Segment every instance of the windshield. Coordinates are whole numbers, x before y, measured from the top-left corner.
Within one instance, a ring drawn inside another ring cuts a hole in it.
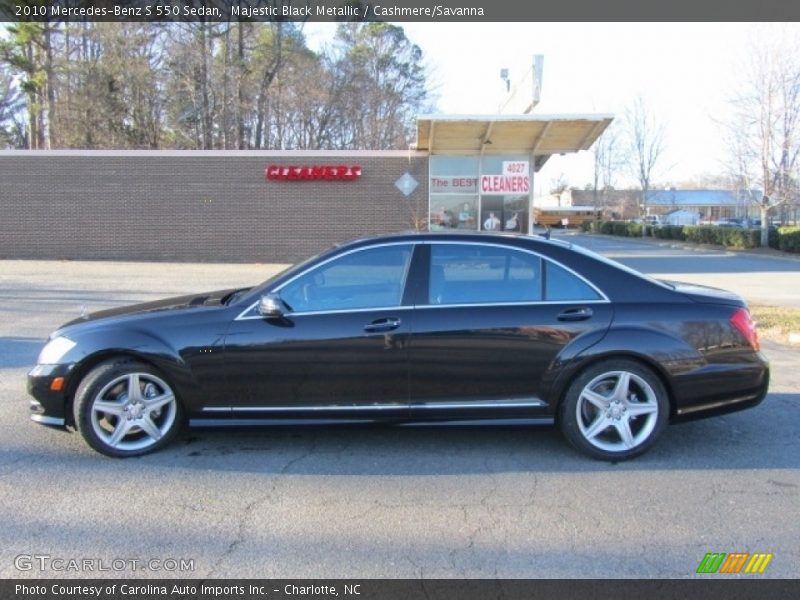
[[[260,296],[266,288],[270,287],[272,283],[290,273],[303,270],[308,265],[337,248],[338,247],[334,246],[322,252],[293,265],[289,265],[285,268],[274,274],[260,284],[249,290],[249,293],[235,294],[238,297],[229,299],[228,305],[246,296],[256,295]],[[244,292],[248,292],[248,290],[241,290]]]

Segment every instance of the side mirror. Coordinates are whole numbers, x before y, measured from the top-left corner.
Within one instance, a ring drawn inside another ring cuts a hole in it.
[[[266,318],[281,318],[288,312],[288,308],[277,293],[270,293],[261,296],[257,306],[257,312],[262,316]]]

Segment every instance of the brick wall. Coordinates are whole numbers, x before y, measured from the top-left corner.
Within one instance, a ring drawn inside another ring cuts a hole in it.
[[[157,261],[294,262],[337,243],[360,236],[411,229],[414,214],[427,215],[427,156],[402,152],[367,153],[167,152],[63,152],[0,152],[0,258],[153,260]],[[264,181],[266,164],[325,165],[362,165],[363,175],[355,182],[322,181],[314,182]],[[420,184],[407,199],[393,184],[407,170]]]

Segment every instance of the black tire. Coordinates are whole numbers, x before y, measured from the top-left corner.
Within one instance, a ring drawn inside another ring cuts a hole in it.
[[[73,413],[76,426],[85,440],[92,448],[105,455],[118,458],[142,455],[156,450],[168,444],[175,436],[183,424],[183,412],[181,404],[172,387],[158,370],[151,366],[133,359],[120,358],[97,365],[84,377],[77,388],[73,405]]]
[[[668,423],[670,408],[668,393],[658,376],[649,368],[636,361],[625,359],[610,359],[586,367],[569,387],[559,409],[559,423],[564,436],[576,449],[592,458],[614,462],[628,459],[644,454],[656,441]]]

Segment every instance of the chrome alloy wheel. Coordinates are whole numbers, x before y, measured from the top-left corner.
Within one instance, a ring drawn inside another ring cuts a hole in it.
[[[162,379],[150,373],[132,372],[115,378],[96,394],[91,404],[91,425],[94,432],[100,440],[110,447],[121,451],[137,451],[144,450],[157,443],[173,427],[177,414],[177,402],[174,392]]]
[[[646,441],[655,429],[658,419],[659,406],[654,389],[639,375],[626,371],[610,371],[593,378],[583,387],[575,407],[578,427],[585,440],[594,447],[609,452],[625,452],[635,448]]]

